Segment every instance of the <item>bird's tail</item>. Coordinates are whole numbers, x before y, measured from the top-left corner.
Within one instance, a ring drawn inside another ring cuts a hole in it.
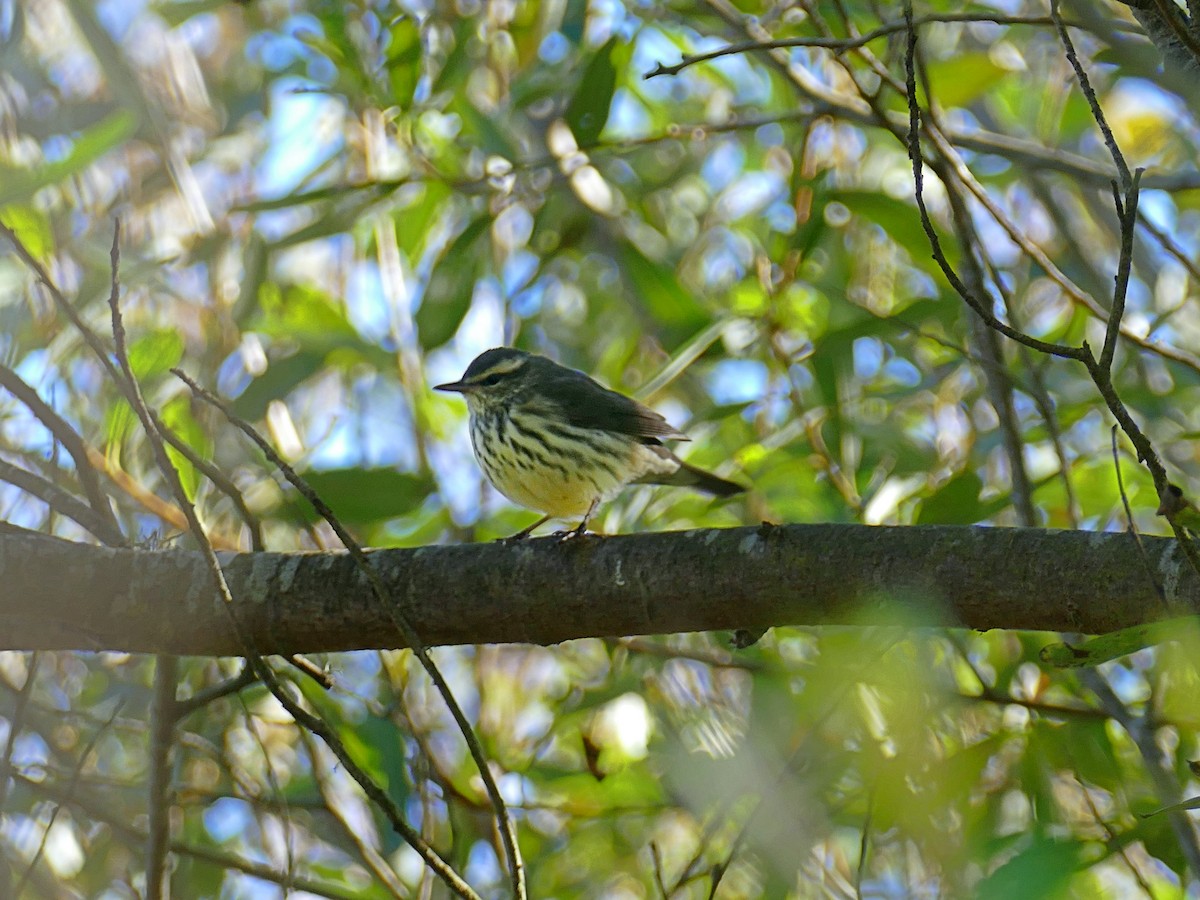
[[[670,453],[671,458],[680,465],[674,473],[650,475],[640,480],[646,483],[691,487],[721,497],[730,496],[747,490],[746,486],[726,480],[681,460]]]

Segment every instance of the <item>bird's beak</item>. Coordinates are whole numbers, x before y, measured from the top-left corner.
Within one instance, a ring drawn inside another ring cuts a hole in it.
[[[434,390],[450,392],[467,393],[473,386],[460,380],[435,386]]]

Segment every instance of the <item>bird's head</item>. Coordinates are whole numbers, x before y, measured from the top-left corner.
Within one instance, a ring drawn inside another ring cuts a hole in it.
[[[488,350],[472,360],[460,380],[435,386],[435,390],[458,392],[464,396],[472,413],[481,413],[511,405],[514,400],[529,389],[536,377],[537,363],[541,358],[517,349],[502,347]]]

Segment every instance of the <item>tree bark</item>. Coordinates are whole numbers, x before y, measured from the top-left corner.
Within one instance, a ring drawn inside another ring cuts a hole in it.
[[[350,557],[341,552],[220,554],[235,602],[230,610],[220,605],[198,552],[117,550],[36,537],[0,535],[0,649],[82,649],[201,655],[241,655],[229,616],[236,613],[260,653],[306,653],[403,646],[390,609],[401,608],[428,645],[515,642],[547,644],[575,638],[794,625],[932,625],[1099,633],[1200,609],[1200,582],[1171,538],[1143,537],[1145,558],[1130,534],[950,526],[877,527],[827,524],[753,527],[556,540],[534,539],[513,545],[479,544],[371,551],[370,558],[391,591],[388,607],[376,601]]]

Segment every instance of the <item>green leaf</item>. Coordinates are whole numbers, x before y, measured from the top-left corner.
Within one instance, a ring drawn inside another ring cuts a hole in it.
[[[979,501],[979,496],[983,486],[982,478],[973,471],[967,471],[950,480],[931,496],[923,501],[917,516],[916,524],[972,524],[979,521],[982,516],[982,507]]]
[[[232,401],[232,408],[240,417],[253,421],[260,419],[265,415],[268,406],[272,400],[281,399],[310,377],[322,369],[325,361],[325,354],[312,351],[302,351],[279,360],[272,360],[263,374],[253,380],[241,394]]]
[[[177,330],[160,330],[143,335],[132,342],[128,348],[129,363],[135,377],[141,381],[164,374],[179,363],[183,357],[184,345],[183,338]]]
[[[1147,813],[1135,813],[1141,818],[1147,818],[1159,815],[1163,813],[1177,811],[1187,811],[1200,809],[1200,797],[1193,797],[1183,801],[1173,804],[1155,809]]]
[[[384,196],[400,185],[394,182],[380,182],[361,185],[339,185],[315,188],[305,191],[296,191],[277,198],[263,199],[236,204],[230,209],[240,212],[263,212],[292,208],[313,203],[342,200],[364,194],[370,195],[374,199]]]
[[[376,201],[376,192],[364,192],[354,192],[349,201],[324,210],[313,222],[281,238],[272,245],[273,249],[280,249],[350,232],[357,223],[361,221]]]
[[[1008,900],[1015,897],[1036,897],[1042,900],[1067,896],[1071,879],[1083,861],[1083,847],[1079,843],[1067,841],[1054,841],[1038,835],[1032,844],[999,868],[979,884],[974,894],[976,900]]]
[[[46,215],[31,206],[23,204],[12,204],[0,210],[0,222],[12,230],[28,251],[36,258],[44,263],[49,260],[54,251],[54,240],[51,225]]]
[[[638,299],[643,301],[654,320],[669,328],[685,330],[689,334],[707,325],[708,317],[691,293],[679,281],[673,268],[651,260],[630,243],[624,243],[620,251],[623,270],[629,280]]]
[[[447,201],[451,194],[450,189],[439,182],[429,182],[419,186],[405,197],[408,201],[408,205],[396,207],[392,212],[398,242],[400,247],[411,260],[419,259],[434,222],[448,211]]]
[[[1094,667],[1111,660],[1177,637],[1182,633],[1189,633],[1194,624],[1194,619],[1184,617],[1129,627],[1088,639],[1077,645],[1058,642],[1043,647],[1039,655],[1042,661],[1059,668],[1081,668]]]
[[[212,453],[212,444],[207,434],[192,415],[190,397],[180,395],[161,408],[159,415],[164,425],[195,451],[196,455],[202,458],[210,458]],[[178,450],[168,444],[165,451],[178,472],[189,500],[194,501],[199,484],[199,474],[188,458]]]
[[[303,473],[305,480],[332,509],[338,517],[349,524],[364,525],[404,516],[416,510],[433,490],[433,484],[428,478],[390,468],[346,468],[326,470],[314,470]],[[290,505],[295,517],[304,522],[314,521],[319,517],[308,502],[297,499]]]
[[[590,59],[585,69],[578,87],[565,113],[565,119],[580,146],[592,145],[597,141],[608,119],[610,107],[616,84],[616,72],[612,56],[618,45],[618,38],[614,35]]]
[[[254,330],[271,337],[299,340],[309,345],[332,346],[340,344],[339,339],[358,337],[357,332],[346,316],[341,306],[325,293],[307,285],[289,285],[282,292],[273,286],[259,297],[263,316],[251,325]]]
[[[390,82],[392,101],[402,110],[407,110],[412,104],[415,91],[421,75],[422,47],[419,26],[413,17],[403,14],[395,21],[390,30],[390,43],[388,47],[387,69]]]
[[[385,787],[393,800],[403,808],[411,793],[411,781],[408,771],[405,750],[405,736],[392,720],[376,716],[370,716],[356,725],[355,730],[364,741],[374,749],[370,774]]]
[[[252,231],[246,238],[243,251],[242,271],[237,299],[234,305],[234,318],[241,326],[252,315],[259,312],[259,298],[261,294],[261,288],[268,276],[269,255],[266,243],[258,233]]]
[[[117,447],[123,444],[132,432],[138,420],[130,404],[122,397],[113,402],[105,411],[105,444],[109,447]]]
[[[427,349],[438,347],[454,336],[470,307],[476,282],[485,257],[482,239],[491,224],[491,217],[483,216],[473,221],[450,245],[434,267],[420,305],[414,317],[421,344]]]
[[[919,212],[914,202],[898,199],[877,191],[859,190],[830,191],[828,200],[841,203],[853,213],[877,224],[886,232],[888,237],[909,252],[915,263],[924,266],[931,271],[937,268],[932,259],[932,250],[921,224]],[[942,228],[936,228],[947,256],[952,263],[955,259],[953,239]]]
[[[562,35],[574,45],[578,46],[582,40],[586,24],[588,4],[587,0],[567,0],[559,30]]]
[[[472,103],[463,98],[450,104],[449,111],[456,113],[462,118],[464,127],[460,140],[466,140],[473,144],[477,144],[486,152],[510,160],[520,156],[520,150],[502,129],[500,120],[483,113]]]
[[[127,110],[120,110],[74,138],[71,150],[64,158],[32,170],[0,166],[0,207],[19,201],[27,200],[40,189],[55,184],[80,173],[99,158],[124,142],[137,130],[137,118]]]
[[[931,62],[927,69],[934,101],[942,107],[964,106],[975,100],[1010,74],[1007,70],[999,66],[984,52],[956,54],[946,59]]]

